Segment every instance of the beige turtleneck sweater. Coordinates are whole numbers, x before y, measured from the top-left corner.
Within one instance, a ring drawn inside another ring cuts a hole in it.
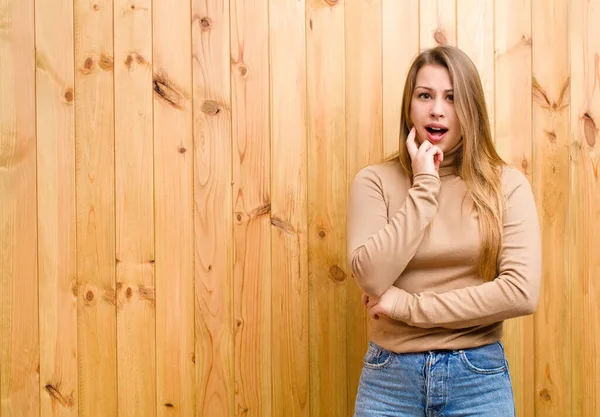
[[[391,318],[383,315],[370,322],[370,338],[379,345],[394,352],[414,352],[438,349],[458,349],[479,346],[497,341],[502,337],[502,320],[533,313],[538,301],[541,276],[541,244],[537,212],[531,187],[524,175],[515,168],[503,167],[503,184],[506,201],[503,223],[503,240],[498,260],[498,275],[493,281],[485,282],[478,275],[478,258],[480,251],[480,237],[476,215],[466,196],[466,183],[456,174],[455,150],[444,155],[444,162],[438,174],[416,174],[412,185],[397,160],[366,167],[356,175],[350,190],[347,225],[348,253],[350,266],[360,288],[369,296],[379,296],[393,285],[401,289]]]

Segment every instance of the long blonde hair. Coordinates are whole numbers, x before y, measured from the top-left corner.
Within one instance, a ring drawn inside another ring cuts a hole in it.
[[[448,69],[454,92],[454,104],[462,131],[462,144],[456,159],[459,174],[467,185],[468,194],[478,215],[482,248],[479,263],[479,272],[484,280],[489,281],[495,278],[497,271],[497,261],[502,241],[502,215],[504,204],[501,176],[501,167],[506,164],[497,153],[493,143],[483,88],[476,67],[466,54],[457,48],[449,45],[441,45],[424,51],[417,56],[410,67],[405,84],[402,103],[398,159],[410,179],[413,175],[410,155],[407,152],[405,144],[412,123],[410,119],[410,108],[418,71],[425,65],[438,65]]]

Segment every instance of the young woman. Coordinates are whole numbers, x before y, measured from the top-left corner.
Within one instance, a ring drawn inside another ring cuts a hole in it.
[[[534,313],[538,301],[541,273],[540,229],[532,190],[525,176],[503,162],[494,149],[482,85],[476,68],[466,54],[452,46],[439,46],[422,52],[412,64],[405,85],[402,107],[399,155],[391,160],[364,168],[355,176],[350,193],[347,224],[348,252],[351,269],[363,293],[363,300],[372,319],[369,332],[370,342],[365,356],[355,408],[355,416],[478,416],[511,417],[515,415],[512,387],[507,362],[501,341],[503,320]]]

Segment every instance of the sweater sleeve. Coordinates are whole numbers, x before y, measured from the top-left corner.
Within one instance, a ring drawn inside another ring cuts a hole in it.
[[[515,317],[531,314],[536,310],[539,296],[541,277],[541,238],[538,218],[532,190],[525,176],[515,169],[510,175],[512,186],[508,196],[504,215],[503,234],[503,241],[499,257],[499,274],[494,280],[473,286],[441,293],[424,292],[412,295],[400,289],[392,315],[394,319],[403,321],[412,326],[427,328],[433,327],[462,328],[491,324]]]
[[[414,255],[428,225],[436,214],[438,205],[437,198],[440,188],[440,181],[438,175],[428,174],[418,174],[414,176],[413,185],[408,191],[406,199],[402,207],[388,220],[388,213],[381,178],[370,166],[358,172],[350,188],[347,220],[348,257],[350,266],[360,288],[370,296],[380,296],[394,283]]]

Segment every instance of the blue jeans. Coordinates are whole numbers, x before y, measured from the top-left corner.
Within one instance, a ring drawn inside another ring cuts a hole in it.
[[[355,417],[401,417],[473,417],[477,416],[514,417],[515,411],[511,380],[503,345],[499,342],[471,349],[436,351],[397,354],[384,349],[370,341],[364,360],[355,407]]]

